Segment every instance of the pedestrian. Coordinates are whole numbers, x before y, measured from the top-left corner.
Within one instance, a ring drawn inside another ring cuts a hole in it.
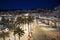
[[[30,40],[30,35],[28,35],[28,40]]]

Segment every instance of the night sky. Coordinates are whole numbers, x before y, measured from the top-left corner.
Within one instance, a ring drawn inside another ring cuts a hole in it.
[[[48,9],[53,8],[57,6],[60,5],[60,0],[0,0],[0,9],[26,9],[39,8],[50,8]]]

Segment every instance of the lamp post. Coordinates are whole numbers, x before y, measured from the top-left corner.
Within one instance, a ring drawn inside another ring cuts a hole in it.
[[[30,31],[29,22],[28,23],[28,39],[29,40],[30,40],[30,32],[29,29]],[[28,18],[29,14],[27,14],[29,13],[25,14],[25,18],[27,19]],[[27,20],[25,20],[27,21],[29,20]]]
[[[26,15],[25,13],[25,18],[27,19],[28,18],[28,14],[29,16],[28,12]],[[28,25],[28,34],[29,32],[29,23]],[[25,20],[27,21],[29,20],[27,20]]]

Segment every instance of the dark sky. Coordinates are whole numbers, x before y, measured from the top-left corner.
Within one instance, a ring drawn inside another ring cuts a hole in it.
[[[54,8],[56,6],[60,5],[60,0],[0,0],[0,9],[26,9],[39,8]]]

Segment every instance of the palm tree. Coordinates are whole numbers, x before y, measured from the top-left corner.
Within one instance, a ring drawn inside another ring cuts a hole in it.
[[[29,31],[29,26],[33,21],[34,18],[31,16],[26,16],[28,17],[24,19],[25,23],[29,24],[28,25],[28,33]]]
[[[21,25],[23,22],[23,21],[22,17],[18,17],[15,23],[14,31],[14,35],[15,39],[16,40],[16,39],[15,35],[18,34],[19,38],[19,40],[20,40],[20,36],[23,35],[24,31],[21,29],[20,28],[20,27],[15,27],[19,24],[21,26]]]
[[[33,21],[33,17],[32,16],[28,16],[27,21],[29,27],[30,23],[34,22]]]
[[[9,20],[8,19],[6,20],[3,15],[2,17],[2,21],[1,19],[0,24],[4,24],[3,25],[8,23]]]
[[[16,21],[16,24],[21,24],[23,20],[22,17],[18,17]]]
[[[31,26],[31,22],[32,23],[34,18],[31,16],[27,16],[27,19],[25,16],[24,21],[24,22],[28,24],[28,32],[28,36],[30,36],[30,32],[32,31],[29,31],[31,27],[29,27],[30,24]]]
[[[24,34],[24,30],[23,30],[19,27],[18,26],[14,32],[14,35],[18,34],[19,40],[20,40],[20,37]]]
[[[3,38],[3,40],[6,40],[5,37],[9,37],[9,32],[5,32],[3,30],[1,34],[0,32],[0,38]]]
[[[4,24],[8,24],[9,23],[9,19],[4,19],[6,18],[2,17],[2,23]]]

